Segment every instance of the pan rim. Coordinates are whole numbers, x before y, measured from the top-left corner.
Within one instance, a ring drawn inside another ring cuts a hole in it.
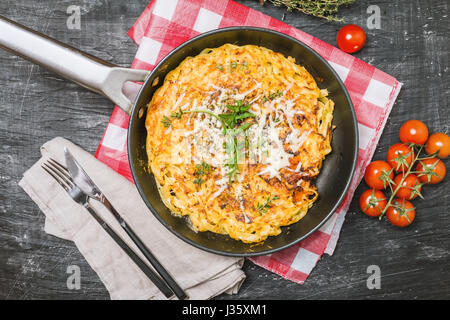
[[[147,206],[161,224],[179,238],[195,247],[208,252],[231,257],[252,257],[270,254],[286,249],[309,237],[323,225],[337,210],[346,196],[355,174],[358,156],[359,142],[359,132],[355,109],[347,89],[335,70],[331,66],[321,55],[309,46],[295,38],[281,32],[266,28],[246,26],[235,26],[212,30],[198,35],[179,45],[166,55],[153,69],[140,89],[133,106],[128,127],[127,142],[128,160],[133,180],[140,195]],[[275,248],[257,252],[238,252],[236,253],[209,248],[198,243],[184,236],[172,228],[162,217],[152,205],[144,192],[139,180],[134,164],[133,152],[131,148],[132,142],[130,133],[134,123],[139,104],[146,86],[151,85],[150,80],[155,72],[169,59],[176,53],[193,42],[208,36],[219,33],[231,31],[253,31],[271,33],[275,35],[286,39],[304,48],[320,60],[332,74],[340,87],[343,91],[345,97],[350,107],[354,136],[354,145],[355,145],[350,173],[343,189],[338,199],[324,218],[313,228],[301,237],[282,246]]]

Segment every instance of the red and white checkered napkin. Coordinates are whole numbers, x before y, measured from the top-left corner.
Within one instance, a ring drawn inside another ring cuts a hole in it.
[[[140,46],[131,67],[150,70],[173,49],[187,40],[203,32],[218,28],[241,25],[264,27],[279,31],[299,39],[322,55],[338,73],[348,90],[354,105],[358,121],[360,143],[358,162],[356,172],[346,197],[342,204],[333,216],[315,233],[300,243],[280,252],[265,256],[250,258],[253,262],[290,280],[300,283],[304,282],[323,253],[333,254],[344,219],[355,190],[361,180],[366,166],[371,159],[392,107],[402,84],[391,76],[340,50],[282,22],[230,0],[157,0],[151,2],[127,34]],[[112,115],[101,143],[95,156],[132,181],[127,157],[126,142],[128,116],[116,106]]]

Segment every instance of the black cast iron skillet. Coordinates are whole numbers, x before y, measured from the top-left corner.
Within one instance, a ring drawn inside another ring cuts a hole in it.
[[[339,77],[329,64],[316,52],[296,39],[281,33],[266,29],[251,27],[233,27],[215,30],[204,33],[182,44],[166,56],[151,72],[120,68],[35,32],[6,19],[0,17],[0,46],[50,69],[96,92],[103,94],[130,114],[128,137],[128,157],[134,181],[142,198],[157,219],[168,229],[180,238],[198,248],[218,254],[233,256],[254,256],[272,253],[286,248],[295,244],[309,236],[328,220],[342,201],[349,187],[356,166],[358,147],[358,129],[354,109],[348,93]],[[305,67],[316,79],[324,79],[317,83],[322,88],[327,88],[335,105],[333,124],[336,128],[333,133],[332,145],[333,151],[327,157],[316,183],[318,188],[319,197],[305,217],[295,224],[285,227],[280,235],[269,238],[261,244],[245,244],[230,237],[209,232],[193,232],[185,218],[175,217],[163,203],[159,195],[155,181],[147,166],[145,117],[147,105],[169,71],[174,70],[186,57],[198,55],[203,49],[218,47],[227,43],[242,45],[251,44],[265,47],[295,58],[297,63]],[[130,80],[135,81],[145,80],[133,105],[122,92],[123,83]]]

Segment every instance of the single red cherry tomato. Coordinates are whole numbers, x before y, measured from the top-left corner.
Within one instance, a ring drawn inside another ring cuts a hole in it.
[[[428,159],[420,160],[416,167],[417,175],[419,179],[422,183],[431,184],[436,184],[442,181],[446,174],[446,167],[444,163],[440,160],[436,158],[430,158]]]
[[[405,172],[411,164],[413,160],[414,154],[413,150],[407,145],[400,143],[392,145],[389,149],[387,153],[387,162],[393,167],[395,171],[400,172]]]
[[[387,201],[385,195],[380,190],[370,189],[363,192],[359,200],[359,205],[361,210],[367,215],[373,217],[378,217],[386,207]]]
[[[379,160],[372,162],[366,167],[364,177],[365,181],[369,187],[380,190],[388,186],[388,181],[383,181],[380,177],[382,176],[387,177],[392,181],[394,174],[392,168],[386,161]]]
[[[365,45],[366,41],[366,35],[363,29],[357,25],[350,24],[344,26],[338,31],[337,36],[337,43],[340,49],[348,53],[353,53],[360,50]]]
[[[413,174],[408,174],[405,178],[401,184],[401,186],[398,190],[396,194],[397,197],[403,199],[411,200],[416,198],[419,194],[421,190],[422,186],[417,176]],[[393,185],[394,190],[396,189],[402,179],[404,175],[402,174],[398,174],[394,179],[394,187]]]
[[[438,156],[441,158],[445,158],[449,156],[450,154],[450,138],[447,134],[443,133],[433,133],[429,138],[425,146],[425,150],[428,154],[432,154],[439,151]]]
[[[426,125],[422,121],[416,120],[409,120],[402,125],[400,129],[400,140],[404,143],[412,143],[416,144],[421,145],[425,144],[428,138],[428,129]]]
[[[391,204],[386,211],[386,216],[389,221],[394,225],[400,227],[405,227],[409,225],[414,221],[415,217],[415,209],[413,205],[408,201],[404,199],[395,199],[392,206]]]

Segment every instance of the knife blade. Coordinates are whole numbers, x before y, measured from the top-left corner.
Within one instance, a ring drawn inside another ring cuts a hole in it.
[[[70,175],[77,186],[85,193],[89,196],[95,199],[99,200],[102,194],[102,193],[92,180],[87,174],[81,166],[75,159],[66,146],[64,149],[66,165]]]
[[[64,149],[66,164],[69,174],[72,178],[73,182],[86,194],[90,197],[102,203],[113,215],[122,227],[129,233],[129,228],[127,224],[103,193],[88,175],[85,171],[66,147]]]

